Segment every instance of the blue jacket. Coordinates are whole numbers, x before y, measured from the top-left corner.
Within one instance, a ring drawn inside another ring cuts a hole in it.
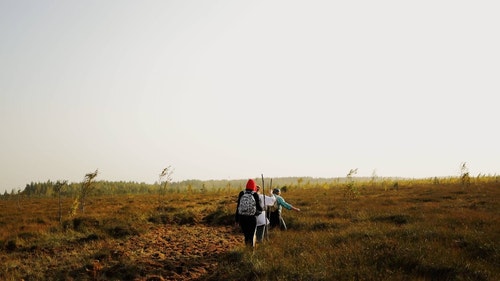
[[[278,207],[278,211],[280,211],[281,213],[282,207],[283,207],[289,210],[293,209],[292,208],[292,205],[286,202],[282,196],[275,194],[274,193],[275,199],[276,197]]]

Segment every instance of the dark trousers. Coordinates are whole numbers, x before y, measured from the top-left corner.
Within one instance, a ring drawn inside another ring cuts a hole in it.
[[[256,216],[248,216],[240,215],[239,218],[239,222],[240,226],[245,238],[245,245],[253,247],[254,245],[254,239],[256,231],[257,220]]]
[[[287,230],[286,224],[281,215],[281,212],[277,211],[275,211],[270,213],[270,226],[271,228],[275,228],[279,226],[281,230]]]
[[[256,229],[256,240],[258,243],[263,242],[264,237],[266,229],[266,225],[258,225]]]

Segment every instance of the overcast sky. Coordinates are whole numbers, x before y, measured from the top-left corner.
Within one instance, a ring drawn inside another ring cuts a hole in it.
[[[0,0],[0,191],[24,188],[27,183],[51,180],[81,181],[85,174],[99,169],[99,180],[154,182],[164,167],[172,166],[174,182],[189,179],[237,179],[291,176],[331,177],[345,176],[351,169],[358,168],[358,176],[397,176],[414,178],[459,175],[461,162],[466,162],[471,174],[498,174],[500,170],[500,141],[498,99],[500,92],[500,1],[194,1],[46,1]]]

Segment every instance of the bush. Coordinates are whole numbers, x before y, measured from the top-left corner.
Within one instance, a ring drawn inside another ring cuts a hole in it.
[[[78,241],[81,242],[85,243],[86,242],[94,241],[99,239],[99,236],[97,234],[93,233],[85,237],[79,239]]]
[[[194,224],[196,223],[196,217],[194,213],[192,211],[188,210],[183,210],[183,211],[176,213],[173,216],[173,222],[179,225]]]
[[[209,225],[233,225],[235,220],[234,213],[228,213],[225,208],[219,207],[214,212],[210,213],[202,219],[202,223],[203,222]]]
[[[115,226],[107,229],[107,232],[111,237],[116,238],[123,238],[129,236],[138,235],[139,233],[137,230],[132,227],[127,225],[128,226]]]
[[[166,224],[170,222],[168,215],[164,214],[155,214],[157,215],[153,215],[148,218],[148,222],[150,222],[156,224]]]
[[[100,225],[99,221],[97,219],[90,217],[78,217],[71,220],[63,222],[63,228],[66,230],[71,228],[72,229],[79,232],[85,232],[91,229],[94,229]]]
[[[7,252],[11,252],[15,251],[18,247],[16,241],[12,240],[10,240],[6,243],[5,248]]]

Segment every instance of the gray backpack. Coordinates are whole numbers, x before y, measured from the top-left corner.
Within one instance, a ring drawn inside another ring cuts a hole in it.
[[[249,192],[245,191],[240,200],[240,202],[238,208],[238,214],[241,215],[249,216],[253,216],[257,213],[257,209],[256,205],[257,203],[253,195],[253,192]]]

